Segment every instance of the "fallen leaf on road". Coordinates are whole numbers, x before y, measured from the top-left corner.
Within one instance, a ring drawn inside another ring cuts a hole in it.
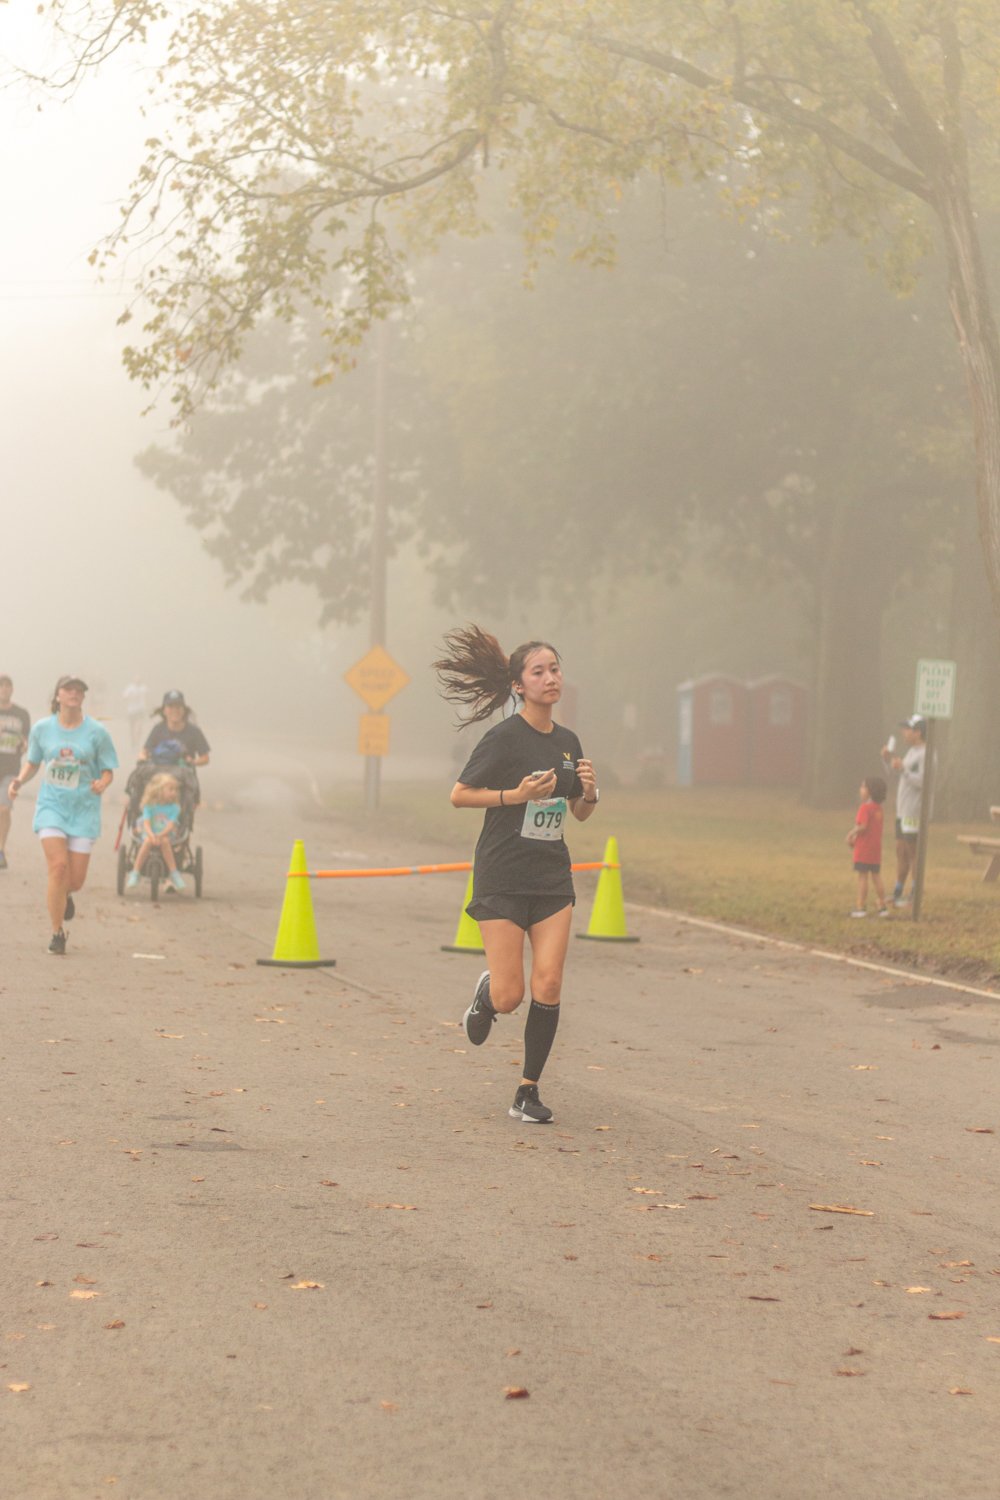
[[[268,1304],[263,1302],[255,1302],[251,1304],[254,1309],[261,1310],[265,1310],[268,1308]]]
[[[878,1070],[878,1065],[851,1065],[853,1071],[871,1071]]]
[[[849,1205],[809,1204],[809,1209],[815,1211],[874,1217],[874,1211],[863,1210]]]
[[[718,1195],[699,1193],[688,1195],[688,1201],[717,1201]]]
[[[110,1322],[104,1325],[105,1329],[110,1330],[117,1330],[125,1327],[126,1326],[124,1321],[119,1319]]]
[[[778,1297],[753,1294],[749,1294],[748,1299],[763,1302],[778,1302],[782,1299]]]
[[[910,1286],[905,1289],[908,1294],[919,1294],[930,1293],[934,1290],[930,1287],[920,1286]]]
[[[850,1368],[840,1368],[835,1371],[836,1375],[845,1377],[864,1376],[867,1372],[861,1370]]]
[[[966,1133],[974,1133],[993,1134],[995,1133],[994,1129],[987,1127],[965,1127]]]
[[[291,1285],[290,1290],[315,1289],[324,1289],[324,1284],[315,1281],[303,1280]]]
[[[662,1195],[662,1190],[656,1190],[643,1187],[634,1187],[630,1189],[634,1193],[659,1196]]]
[[[594,1128],[594,1132],[604,1132],[608,1131],[612,1128],[607,1125],[600,1125]]]
[[[34,1237],[35,1242],[52,1242],[58,1240],[59,1236],[56,1232],[48,1232]]]
[[[852,1347],[843,1352],[843,1357],[848,1358],[856,1357],[861,1355],[865,1352],[862,1348]]]
[[[38,1287],[46,1287],[54,1285],[50,1280],[42,1280],[40,1281],[36,1281],[35,1286]]]
[[[319,1185],[326,1187],[336,1187],[339,1185],[336,1181],[330,1180],[321,1180]]]
[[[366,1206],[376,1209],[382,1209],[408,1211],[417,1211],[416,1205],[397,1203],[371,1203]]]
[[[958,1311],[950,1311],[928,1314],[930,1320],[957,1320],[966,1317],[966,1311],[956,1310]]]
[[[83,1273],[79,1273],[72,1278],[76,1282],[85,1285],[97,1285],[96,1278],[89,1278]]]
[[[177,1034],[167,1033],[163,1031],[158,1031],[154,1033],[162,1039],[183,1039],[183,1034]]]
[[[70,1292],[70,1297],[74,1299],[93,1299],[98,1297],[102,1294],[89,1290],[75,1289]]]
[[[1000,1343],[1000,1337],[994,1336],[986,1336],[985,1341],[989,1342]]]
[[[14,1383],[9,1383],[7,1389],[14,1393],[20,1393],[31,1389],[30,1383],[24,1382],[18,1382]]]
[[[395,1403],[387,1401],[380,1401],[380,1409],[388,1413],[394,1412],[398,1410],[398,1405]]]
[[[523,1399],[529,1397],[530,1393],[527,1388],[520,1386],[511,1386],[504,1389],[505,1400]]]
[[[957,1387],[948,1389],[950,1395],[970,1396],[974,1394],[973,1390],[966,1388]]]
[[[521,1351],[520,1348],[511,1348],[506,1351],[506,1357],[514,1357],[520,1355]]]
[[[491,1301],[487,1301],[476,1305],[477,1309],[481,1310],[492,1309],[495,1304]]]
[[[578,1260],[578,1256],[576,1254],[568,1253],[563,1256],[564,1260],[569,1261],[574,1261]]]
[[[938,1263],[944,1268],[960,1268],[971,1267],[975,1264],[970,1260],[962,1260],[958,1261],[949,1261]]]

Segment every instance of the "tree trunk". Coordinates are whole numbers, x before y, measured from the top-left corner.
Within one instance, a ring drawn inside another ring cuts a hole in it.
[[[942,738],[940,753],[940,776],[935,802],[936,816],[951,821],[987,821],[989,805],[1000,801],[1000,770],[997,763],[1000,739],[1000,645],[974,508],[969,504],[960,521],[954,559],[950,632],[950,653],[957,663],[955,715]]]
[[[881,549],[858,544],[866,532],[870,507],[866,496],[850,495],[836,501],[827,531],[823,565],[817,584],[817,640],[812,701],[809,767],[803,796],[808,804],[817,807],[853,807],[861,778],[878,771],[882,729],[882,697],[879,600],[887,596]]]
[[[985,271],[977,223],[964,168],[953,162],[936,184],[936,207],[943,230],[948,268],[950,305],[968,385],[975,442],[978,527],[995,620],[1000,620],[1000,343]]]

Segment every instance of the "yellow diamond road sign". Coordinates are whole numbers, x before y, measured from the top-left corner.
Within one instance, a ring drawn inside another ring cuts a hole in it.
[[[343,675],[345,680],[359,695],[370,709],[379,710],[409,682],[409,676],[382,646],[375,646]]]

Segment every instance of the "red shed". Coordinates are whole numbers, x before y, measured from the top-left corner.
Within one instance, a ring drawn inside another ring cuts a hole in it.
[[[807,690],[800,682],[778,675],[769,675],[747,683],[749,728],[748,737],[748,781],[755,785],[781,785],[794,789],[801,785],[805,772],[807,715]]]
[[[747,687],[742,681],[724,674],[714,674],[683,683],[677,688],[679,718],[677,768],[678,785],[741,784],[747,780]]]

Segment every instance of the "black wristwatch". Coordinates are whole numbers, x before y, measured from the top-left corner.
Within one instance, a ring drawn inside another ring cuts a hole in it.
[[[599,802],[600,794],[599,789],[595,786],[595,796],[591,799],[584,797],[581,799],[589,805],[594,805]]]

